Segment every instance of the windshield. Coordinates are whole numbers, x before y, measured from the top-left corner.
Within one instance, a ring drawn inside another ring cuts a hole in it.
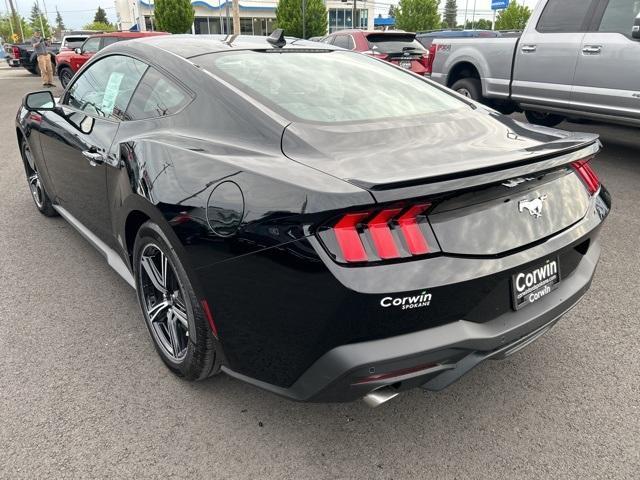
[[[266,52],[245,51],[213,54],[200,57],[199,62],[201,66],[226,80],[263,103],[282,111],[284,116],[293,116],[303,120],[317,122],[357,122],[428,114],[436,112],[465,108],[466,104],[416,76],[383,62],[358,53],[339,51],[316,53],[294,51],[280,52],[273,50]]]
[[[381,53],[403,53],[403,48],[410,47],[422,51],[424,48],[421,43],[416,40],[414,34],[400,35],[395,34],[391,35],[387,34],[372,34],[367,36],[367,38],[370,48],[377,47],[377,50]]]

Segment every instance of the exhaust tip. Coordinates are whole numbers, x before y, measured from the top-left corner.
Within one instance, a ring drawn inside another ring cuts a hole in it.
[[[374,408],[379,406],[398,396],[400,392],[391,387],[387,386],[373,391],[364,396],[363,400],[369,407]]]

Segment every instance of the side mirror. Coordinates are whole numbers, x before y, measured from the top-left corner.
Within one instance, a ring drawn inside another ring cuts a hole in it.
[[[75,48],[74,51],[76,54],[82,54],[82,50],[79,46],[78,48]]]
[[[640,39],[640,15],[638,15],[635,20],[634,25],[632,28],[632,38],[636,39]]]
[[[40,91],[36,92],[30,93],[24,97],[23,104],[26,109],[30,111],[36,111],[49,110],[51,111],[55,109],[55,99],[50,91]]]

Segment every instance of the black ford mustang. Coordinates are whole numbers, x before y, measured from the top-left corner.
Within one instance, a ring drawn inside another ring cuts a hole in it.
[[[37,208],[46,216],[60,214],[104,254],[108,262],[134,287],[157,351],[171,370],[188,379],[203,379],[220,371],[298,401],[347,401],[362,397],[376,405],[409,388],[443,389],[484,359],[506,357],[547,332],[588,290],[600,253],[598,231],[610,208],[610,198],[588,163],[601,147],[597,137],[528,125],[501,115],[402,69],[366,56],[315,43],[284,39],[277,33],[271,37],[157,37],[112,45],[98,54],[78,73],[59,101],[46,92],[27,94],[17,116],[17,133],[28,181]]]

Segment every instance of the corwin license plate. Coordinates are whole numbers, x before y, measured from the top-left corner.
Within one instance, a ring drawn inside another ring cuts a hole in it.
[[[514,310],[518,310],[543,298],[557,288],[560,281],[560,266],[558,258],[546,260],[543,264],[537,266],[517,273],[512,276],[512,302]]]
[[[399,66],[405,69],[411,69],[411,61],[400,61]]]

